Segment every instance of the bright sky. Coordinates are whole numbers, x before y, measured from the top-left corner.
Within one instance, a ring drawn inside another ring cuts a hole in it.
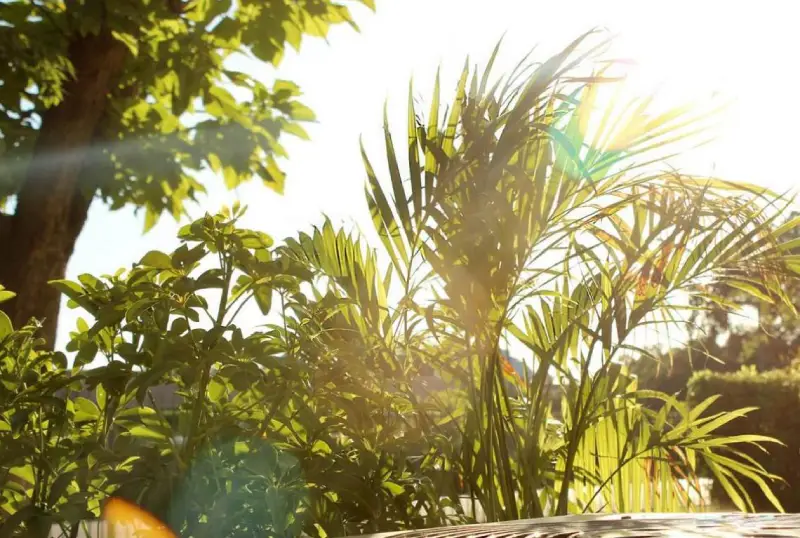
[[[800,39],[796,26],[800,13],[800,3],[783,0],[740,1],[692,0],[647,1],[595,0],[378,0],[377,15],[360,8],[354,11],[362,30],[360,35],[344,27],[334,30],[328,41],[307,41],[299,55],[290,54],[276,75],[300,83],[305,101],[317,114],[319,123],[308,126],[311,142],[287,142],[291,159],[283,164],[288,176],[285,195],[279,196],[255,181],[235,193],[227,192],[215,178],[208,176],[209,195],[191,214],[215,211],[238,196],[250,208],[244,224],[265,231],[279,240],[320,222],[324,212],[336,222],[370,227],[363,195],[364,175],[358,148],[358,136],[363,135],[375,165],[383,159],[381,122],[383,101],[389,97],[390,117],[396,127],[396,139],[404,136],[408,81],[413,74],[420,97],[427,97],[437,66],[442,66],[444,96],[450,91],[467,55],[482,65],[499,38],[506,33],[498,70],[509,70],[532,46],[540,46],[536,59],[544,59],[586,30],[601,26],[618,36],[614,46],[615,56],[635,59],[640,64],[632,74],[631,85],[644,92],[659,86],[658,101],[667,105],[707,100],[715,93],[732,103],[724,117],[724,129],[716,142],[678,160],[683,170],[761,184],[783,191],[800,184],[800,172],[787,165],[799,147],[794,126],[800,125],[800,101],[795,97],[800,79],[796,65]],[[148,249],[173,250],[178,225],[168,216],[146,235],[142,235],[143,217],[129,209],[113,212],[95,203],[68,269],[68,279],[83,273],[110,273],[139,259]],[[58,347],[62,348],[74,326],[78,313],[62,308]],[[275,73],[264,72],[264,79],[274,78]]]

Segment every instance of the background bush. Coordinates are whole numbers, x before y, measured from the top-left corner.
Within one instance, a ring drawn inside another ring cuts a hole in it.
[[[800,466],[797,461],[800,450],[800,373],[796,368],[758,372],[753,368],[744,368],[737,372],[728,373],[707,371],[697,372],[689,381],[689,398],[693,404],[714,395],[720,395],[718,400],[708,409],[710,413],[721,412],[753,406],[758,408],[740,420],[729,423],[718,431],[724,435],[736,435],[756,433],[773,437],[783,442],[785,446],[770,445],[768,458],[763,452],[752,446],[743,451],[762,462],[768,471],[783,478],[786,482],[774,484],[773,490],[786,510],[790,512],[800,511]],[[750,494],[757,509],[769,511],[773,508],[758,487],[746,480],[742,482]],[[729,500],[723,488],[716,483],[711,495],[718,500]]]

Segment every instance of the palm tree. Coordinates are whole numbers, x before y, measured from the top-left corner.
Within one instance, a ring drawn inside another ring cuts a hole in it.
[[[601,509],[628,510],[694,509],[689,495],[698,458],[704,461],[742,509],[751,507],[740,480],[754,480],[769,494],[768,475],[760,464],[743,456],[735,444],[768,442],[764,437],[718,438],[713,430],[744,412],[703,417],[708,401],[693,409],[665,394],[638,392],[635,379],[616,360],[626,353],[647,353],[632,343],[634,334],[664,330],[685,322],[689,298],[708,306],[716,299],[708,290],[718,282],[736,283],[739,288],[784,299],[780,284],[793,276],[780,239],[792,227],[775,225],[789,202],[753,186],[680,174],[666,166],[668,155],[693,134],[704,117],[687,108],[651,115],[650,99],[598,107],[602,85],[612,83],[608,63],[600,62],[602,46],[587,47],[588,33],[545,62],[521,67],[490,85],[496,48],[484,72],[465,67],[449,109],[443,116],[438,78],[426,123],[409,98],[406,163],[401,164],[387,120],[384,130],[389,179],[381,182],[362,147],[368,180],[366,198],[391,267],[383,283],[403,286],[403,297],[395,309],[385,304],[384,344],[410,361],[425,362],[459,383],[459,396],[442,403],[436,424],[456,426],[459,441],[449,456],[474,502],[480,502],[490,521]],[[501,349],[510,338],[528,348],[527,370],[517,379],[504,370]],[[560,395],[562,418],[555,421],[548,392],[553,384]],[[642,405],[645,400],[657,400],[656,412]],[[519,395],[508,390],[509,381],[520,388]],[[586,65],[596,70],[588,75],[581,71]]]

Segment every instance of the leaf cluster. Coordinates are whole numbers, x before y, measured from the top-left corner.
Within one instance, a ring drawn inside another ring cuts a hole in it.
[[[5,162],[0,172],[0,201],[20,190],[46,113],[64,100],[65,85],[76,76],[72,54],[86,35],[108,34],[127,49],[123,67],[115,80],[104,114],[88,152],[81,182],[88,194],[98,193],[114,210],[128,204],[145,209],[145,228],[150,229],[164,212],[180,218],[186,203],[205,190],[195,173],[204,168],[222,175],[228,189],[257,177],[274,190],[282,193],[285,177],[276,160],[287,155],[279,138],[283,133],[306,138],[302,123],[315,120],[313,112],[299,101],[300,90],[294,82],[268,77],[237,67],[249,62],[264,72],[278,66],[288,47],[299,50],[304,37],[325,37],[332,26],[343,23],[356,27],[348,5],[362,4],[374,9],[374,1],[340,2],[329,0],[234,1],[230,0],[147,0],[139,1],[83,0],[60,2],[16,0],[0,5],[0,65],[4,66],[0,87],[0,158]],[[32,166],[46,167],[54,158],[40,155]]]

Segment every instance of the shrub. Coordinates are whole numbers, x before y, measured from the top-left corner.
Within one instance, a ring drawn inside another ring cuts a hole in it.
[[[744,368],[738,372],[726,373],[703,371],[696,373],[689,382],[689,398],[691,402],[699,402],[713,395],[721,395],[707,411],[711,413],[729,411],[747,406],[757,408],[744,418],[727,424],[718,431],[723,435],[760,434],[773,437],[783,442],[785,446],[771,445],[767,454],[752,445],[743,451],[763,464],[769,472],[781,477],[785,480],[774,485],[773,490],[786,510],[790,512],[800,511],[800,468],[797,464],[800,442],[800,369],[787,369],[758,372],[753,368]],[[770,510],[772,506],[756,486],[746,480],[744,484],[751,496],[757,510]],[[716,484],[711,494],[717,499],[726,500],[730,498],[722,486]]]
[[[417,421],[406,379],[416,377],[416,367],[390,371],[386,360],[368,369],[364,363],[382,356],[356,335],[338,333],[333,326],[343,305],[333,294],[306,298],[298,288],[314,275],[314,264],[300,265],[292,253],[271,248],[272,240],[265,234],[236,227],[237,211],[200,219],[181,231],[181,244],[172,254],[150,251],[132,270],[98,278],[83,274],[78,280],[53,283],[93,320],[80,320],[67,349],[76,353],[70,368],[63,353],[39,352],[36,325],[0,334],[0,486],[0,535],[46,536],[53,524],[69,535],[79,521],[99,516],[102,504],[111,495],[134,501],[186,536],[347,535],[447,523],[441,489],[413,466],[409,455],[427,452],[430,444],[413,426]],[[237,324],[241,305],[250,303],[265,315],[274,307],[282,323],[246,334]],[[157,404],[152,392],[166,385],[175,386],[179,402],[171,416]],[[333,231],[329,227],[307,239],[314,245]],[[98,355],[106,360],[102,366],[90,367]],[[421,516],[418,504],[435,504]],[[350,241],[340,233],[337,245]]]

